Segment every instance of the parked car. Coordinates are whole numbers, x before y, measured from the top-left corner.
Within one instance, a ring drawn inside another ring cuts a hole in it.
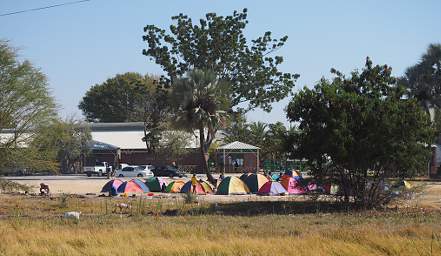
[[[146,178],[155,176],[153,175],[155,174],[151,171],[155,168],[151,165],[144,165],[140,166],[127,166],[121,169],[117,170],[115,176],[120,177],[144,177]]]
[[[103,176],[107,174],[107,172],[112,172],[112,167],[109,163],[105,162],[97,162],[96,161],[95,166],[84,166],[83,171],[84,169],[84,173],[86,173],[88,177],[91,177],[93,175]]]
[[[154,176],[158,176],[175,177],[179,177],[181,178],[186,176],[186,174],[182,171],[175,167],[171,166],[160,166],[153,169]]]

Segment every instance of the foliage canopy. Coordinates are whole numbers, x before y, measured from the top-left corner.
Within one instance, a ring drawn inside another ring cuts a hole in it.
[[[368,57],[365,67],[361,72],[354,70],[349,78],[335,70],[331,71],[337,76],[330,81],[323,79],[312,89],[305,88],[298,93],[290,103],[287,109],[287,116],[293,122],[297,122],[301,133],[296,135],[297,146],[294,153],[297,158],[305,158],[309,160],[311,165],[316,167],[314,170],[317,177],[330,177],[339,181],[344,191],[347,201],[351,195],[355,197],[356,202],[365,206],[371,206],[381,202],[386,198],[381,193],[380,185],[384,178],[394,176],[404,177],[413,175],[417,171],[426,167],[431,144],[434,134],[428,115],[422,110],[415,99],[409,99],[405,97],[405,88],[397,83],[397,79],[391,76],[391,68],[386,65],[382,66],[374,66]],[[368,176],[369,171],[373,171],[373,176]]]
[[[295,81],[300,75],[280,72],[279,66],[283,61],[283,56],[272,56],[274,52],[283,46],[287,40],[287,36],[277,39],[273,39],[269,31],[262,36],[249,42],[245,39],[244,30],[248,23],[247,16],[247,8],[241,12],[234,11],[232,16],[219,16],[214,13],[209,13],[196,24],[187,15],[181,14],[171,17],[175,24],[170,25],[170,32],[152,25],[147,25],[144,29],[145,34],[142,39],[147,43],[147,49],[143,49],[143,54],[149,57],[162,67],[168,76],[162,77],[162,82],[167,85],[171,85],[174,80],[184,75],[189,71],[194,69],[205,70],[211,70],[221,80],[229,83],[230,89],[231,108],[244,102],[248,104],[247,110],[260,107],[267,111],[271,110],[271,103],[283,99],[290,93]]]
[[[53,98],[49,92],[46,76],[28,61],[21,62],[17,59],[16,52],[7,42],[0,41],[0,129],[8,129],[9,135],[1,135],[0,142],[0,169],[6,168],[11,169],[22,167],[31,167],[35,165],[40,166],[38,159],[32,154],[23,154],[23,152],[35,135],[40,126],[45,124],[56,118],[56,106]]]

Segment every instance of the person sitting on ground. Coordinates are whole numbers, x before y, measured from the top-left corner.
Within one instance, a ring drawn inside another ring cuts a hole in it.
[[[196,193],[196,189],[197,183],[198,182],[196,176],[196,174],[194,173],[191,179],[192,188],[192,192],[193,194]]]
[[[40,183],[40,195],[49,195],[50,190],[48,185],[43,183]]]

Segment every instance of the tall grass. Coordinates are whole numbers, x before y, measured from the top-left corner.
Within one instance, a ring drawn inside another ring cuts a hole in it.
[[[441,217],[439,213],[421,212],[376,212],[289,214],[283,215],[267,214],[248,216],[229,216],[213,214],[205,215],[162,216],[159,212],[191,206],[182,202],[157,201],[138,198],[127,202],[132,204],[133,213],[124,215],[112,214],[105,210],[105,203],[109,207],[114,202],[109,199],[97,199],[71,198],[66,209],[59,209],[57,200],[46,199],[37,201],[40,205],[38,210],[32,210],[36,200],[26,198],[8,197],[0,197],[0,210],[6,204],[11,211],[3,211],[3,218],[0,218],[0,255],[175,255],[368,255],[441,255],[441,249]],[[60,216],[61,212],[67,210],[80,210],[86,213],[78,224],[64,221]]]

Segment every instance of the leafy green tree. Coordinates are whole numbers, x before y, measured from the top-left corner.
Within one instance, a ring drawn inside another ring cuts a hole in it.
[[[410,96],[417,99],[425,109],[427,112],[432,107],[441,108],[441,44],[430,44],[426,52],[421,58],[420,62],[408,68],[406,71],[402,81],[408,88]]]
[[[152,25],[148,25],[144,29],[145,34],[142,39],[147,43],[147,49],[143,50],[143,54],[149,57],[162,67],[166,74],[161,80],[163,84],[169,85],[192,69],[207,70],[214,72],[217,78],[228,83],[232,108],[241,104],[248,104],[247,110],[260,107],[267,111],[271,110],[271,103],[283,99],[290,93],[295,81],[299,75],[281,72],[278,67],[283,61],[283,56],[273,56],[274,52],[281,48],[287,40],[287,36],[277,39],[273,39],[270,32],[265,32],[263,36],[248,42],[245,37],[244,30],[248,22],[247,17],[247,8],[241,12],[235,12],[230,16],[219,16],[214,13],[207,13],[204,19],[200,19],[198,24],[194,24],[191,18],[181,13],[171,18],[176,23],[170,26],[170,32]]]
[[[289,104],[287,110],[287,116],[293,122],[298,122],[300,131],[297,137],[297,147],[294,152],[295,156],[308,159],[311,166],[315,166],[314,173],[317,177],[328,177],[338,180],[343,191],[345,199],[348,203],[352,195],[357,205],[367,207],[372,207],[385,202],[390,195],[380,187],[386,177],[401,177],[412,176],[418,169],[425,168],[430,152],[428,145],[432,142],[434,131],[428,116],[420,107],[415,99],[409,99],[405,97],[405,88],[397,83],[397,79],[391,76],[391,68],[386,65],[382,66],[374,66],[368,57],[365,68],[361,72],[353,71],[350,77],[346,77],[338,71],[332,70],[336,77],[330,81],[323,79],[312,89],[305,88],[298,93]]]
[[[143,107],[143,100],[149,95],[149,91],[153,86],[153,79],[148,76],[143,76],[138,73],[127,73],[123,74],[119,74],[114,77],[108,79],[103,83],[92,86],[86,93],[79,104],[79,107],[82,111],[88,121],[97,122],[130,122],[143,121],[144,108]]]
[[[248,124],[244,114],[239,112],[236,112],[230,116],[230,121],[226,126],[224,133],[225,137],[223,139],[225,143],[230,143],[236,141],[240,141],[246,143],[250,142],[249,129],[249,124]]]
[[[284,125],[284,124],[280,122],[276,122],[276,123],[268,125],[268,129],[266,133],[265,140],[264,152],[264,156],[274,161],[279,161],[288,159],[286,147],[284,143],[288,135],[288,131]]]
[[[91,140],[91,136],[90,131],[87,126],[83,123],[74,119],[69,119],[65,121],[57,120],[44,126],[40,127],[36,136],[31,142],[30,147],[40,155],[42,159],[47,159],[52,160],[58,164],[56,171],[60,170],[62,172],[69,172],[73,170],[77,171],[82,167],[78,165],[88,153],[88,145]]]
[[[54,99],[49,92],[46,76],[37,68],[36,68],[28,61],[21,62],[17,59],[16,52],[7,42],[0,41],[0,129],[8,129],[11,135],[0,134],[0,170],[12,169],[31,166],[35,164],[33,156],[29,154],[25,155],[23,153],[38,129],[41,125],[51,121],[56,115]]]
[[[101,84],[97,84],[90,88],[80,103],[79,106],[88,121],[97,122],[144,122],[144,137],[141,139],[145,142],[148,152],[155,152],[159,146],[162,131],[167,122],[170,110],[167,100],[167,90],[156,83],[156,79],[148,75],[144,76],[138,73],[126,73],[121,75],[117,75]]]
[[[260,147],[264,146],[266,141],[267,129],[268,124],[259,121],[257,122],[253,122],[249,124],[249,141],[246,143],[249,143],[257,145]]]
[[[175,130],[168,130],[163,132],[162,137],[164,138],[160,140],[159,145],[157,150],[159,154],[165,155],[169,158],[173,159],[177,159],[182,156],[189,152],[188,146],[191,142],[191,137],[192,135],[187,132],[183,131]]]
[[[173,107],[174,115],[172,119],[175,127],[192,133],[196,130],[198,133],[200,151],[205,163],[203,167],[210,182],[215,183],[208,166],[209,153],[208,152],[209,148],[215,137],[218,130],[228,117],[227,112],[230,107],[228,84],[218,80],[213,72],[209,71],[195,70],[187,73],[186,76],[175,80],[173,84],[170,96],[170,102]]]
[[[165,131],[169,126],[171,109],[168,100],[168,91],[161,86],[156,84],[151,84],[147,91],[147,96],[143,97],[142,104],[143,114],[142,114],[144,125],[144,136],[142,140],[145,142],[147,150],[150,152],[157,152],[160,147],[164,148],[164,144],[161,144],[161,140]],[[182,142],[183,140],[177,138],[181,136],[179,136],[172,140],[178,142]],[[179,135],[178,133],[173,135]],[[174,142],[173,145],[177,145]]]

